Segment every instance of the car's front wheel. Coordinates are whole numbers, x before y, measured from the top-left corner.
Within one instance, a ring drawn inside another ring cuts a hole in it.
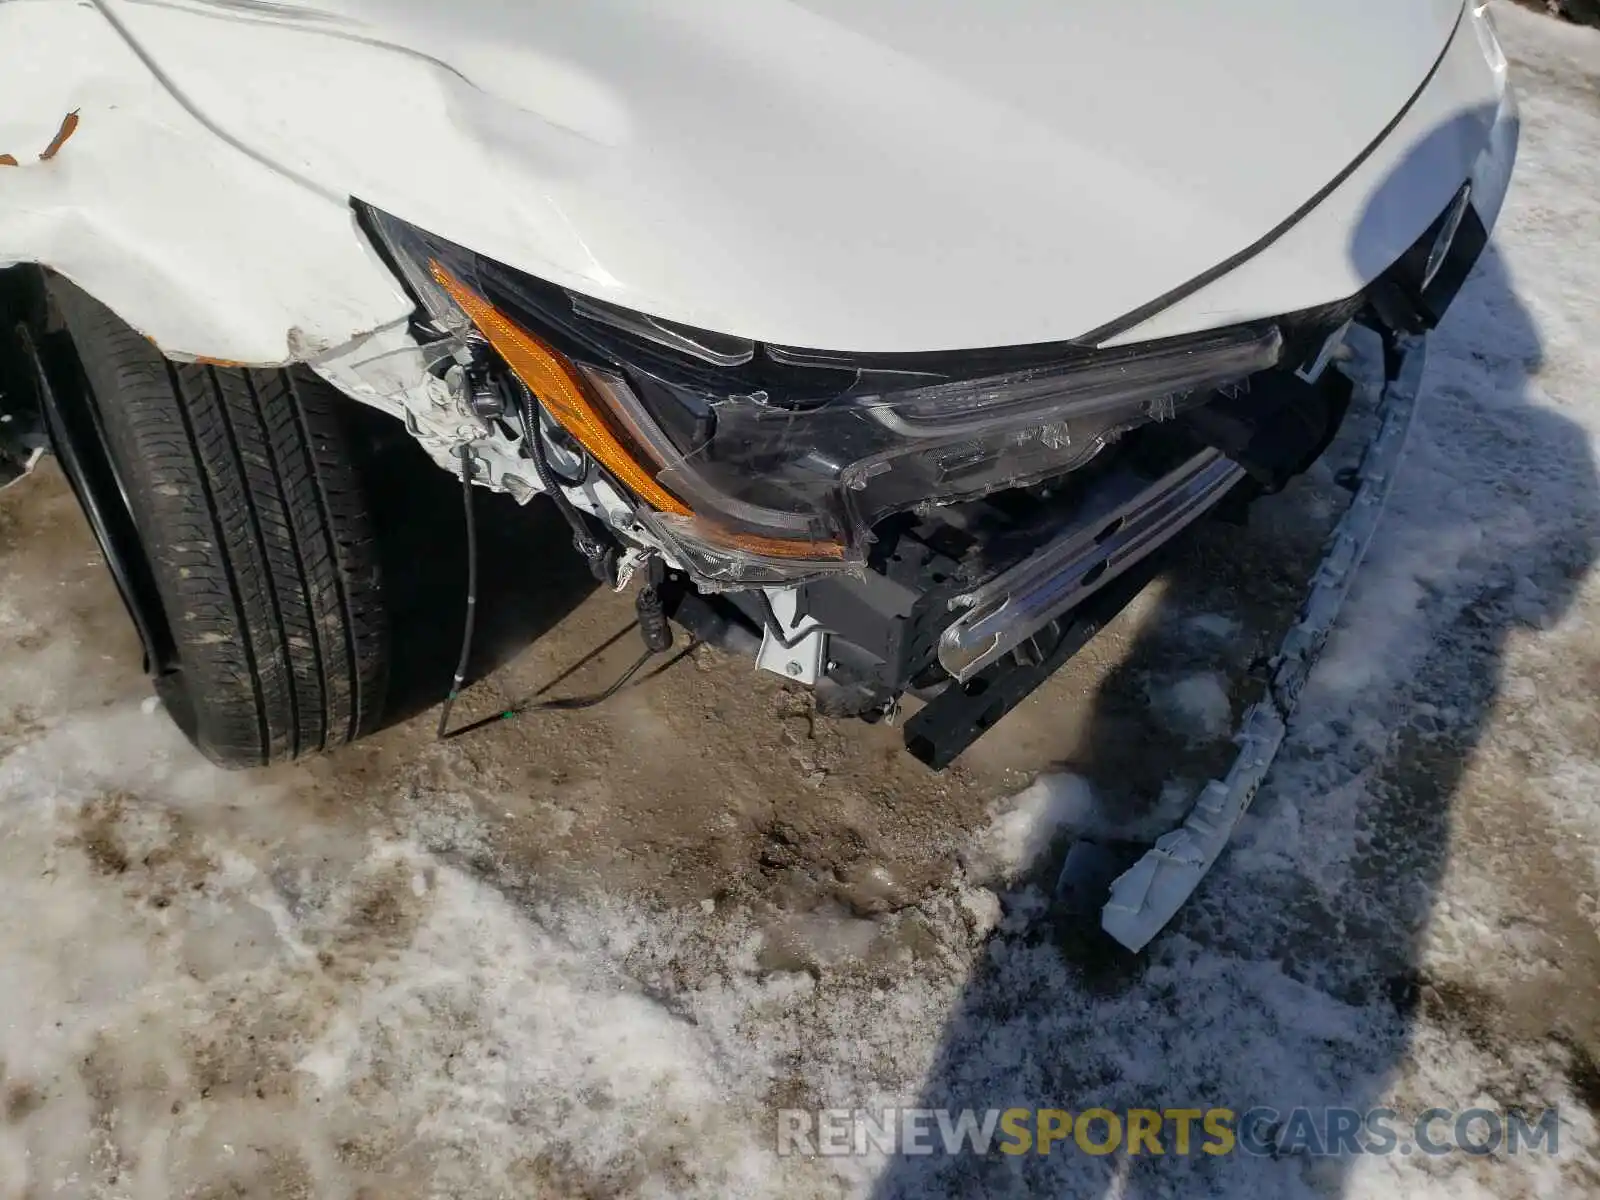
[[[148,597],[129,599],[155,663],[157,691],[174,719],[202,752],[219,765],[242,768],[286,760],[338,746],[370,731],[382,710],[389,655],[388,630],[371,519],[336,413],[340,394],[306,369],[262,370],[174,362],[87,293],[57,278],[50,290],[76,348],[86,386],[76,414],[55,413],[54,434],[74,443],[62,457],[126,597],[144,581]]]

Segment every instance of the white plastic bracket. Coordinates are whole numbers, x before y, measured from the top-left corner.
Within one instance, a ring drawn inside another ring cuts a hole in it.
[[[765,592],[784,639],[794,644],[786,649],[770,628],[765,630],[757,659],[757,667],[813,687],[822,674],[827,637],[815,619],[808,616],[796,618],[799,602],[798,588],[769,589]],[[796,636],[809,629],[817,631],[796,640]]]

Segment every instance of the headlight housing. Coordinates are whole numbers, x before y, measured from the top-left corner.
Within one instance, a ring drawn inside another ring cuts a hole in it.
[[[1067,345],[947,354],[848,355],[781,347],[695,329],[566,292],[367,207],[365,216],[445,344],[481,334],[555,419],[639,504],[637,519],[680,557],[703,584],[730,586],[789,583],[864,563],[872,527],[889,514],[922,505],[952,503],[1050,478],[1081,466],[1125,430],[1205,400],[1214,389],[1276,365],[1284,346],[1277,326],[1262,324],[1103,352]]]

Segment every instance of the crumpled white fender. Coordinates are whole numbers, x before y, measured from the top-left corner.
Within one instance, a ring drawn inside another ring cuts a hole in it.
[[[0,3],[0,157],[0,186],[0,265],[37,261],[61,273],[101,300],[171,356],[267,366],[305,360],[404,317],[413,306],[356,226],[348,200],[293,176],[228,139],[174,93],[97,6],[36,0]],[[52,155],[41,157],[66,128],[68,113],[76,116]]]

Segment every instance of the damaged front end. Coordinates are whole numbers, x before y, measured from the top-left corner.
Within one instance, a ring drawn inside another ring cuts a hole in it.
[[[481,425],[492,443],[499,412],[483,379],[504,370],[533,391],[547,415],[545,456],[565,469],[567,487],[607,483],[630,512],[620,532],[656,548],[707,592],[784,588],[868,570],[881,523],[910,509],[927,511],[1041,483],[1084,467],[1131,429],[1180,414],[1278,364],[1285,354],[1285,331],[1271,321],[1147,346],[1098,351],[1067,344],[948,354],[855,355],[788,348],[697,330],[607,305],[540,281],[368,208],[365,218],[422,307],[421,352],[443,381],[453,384],[456,414]],[[528,431],[512,426],[504,432],[517,443]],[[518,456],[537,464],[529,446]]]
[[[1307,470],[1334,441],[1352,401],[1353,383],[1337,365],[1352,325],[1376,331],[1385,346],[1380,431],[1348,486],[1353,496],[1263,698],[1245,716],[1234,770],[1205,789],[1188,820],[1114,881],[1101,918],[1108,932],[1135,950],[1152,938],[1203,877],[1261,783],[1379,516],[1418,393],[1423,335],[1437,324],[1482,252],[1504,196],[1516,142],[1516,109],[1508,94],[1472,175],[1406,254],[1358,294],[1336,304],[1192,335],[1108,348],[1066,343],[952,353],[861,355],[792,348],[715,334],[594,301],[485,258],[369,207],[361,220],[419,305],[410,329],[385,345],[377,337],[315,365],[347,390],[399,411],[440,462],[524,500],[542,491],[556,497],[596,575],[620,587],[645,562],[668,612],[701,637],[756,648],[757,665],[813,687],[821,712],[874,719],[896,713],[907,695],[921,703],[905,725],[906,748],[933,767],[944,767],[1039,686],[1132,599],[1158,570],[1161,550],[1209,511],[1241,509]],[[1064,888],[1100,868],[1086,845],[1070,858]]]
[[[944,766],[1042,681],[1143,582],[1154,553],[1225,498],[1276,490],[1312,463],[1339,430],[1351,384],[1330,365],[1365,298],[1205,333],[1101,350],[1072,343],[950,353],[863,355],[790,348],[710,333],[595,302],[468,251],[368,207],[361,219],[419,304],[411,335],[389,347],[373,344],[316,365],[339,385],[401,410],[410,428],[441,463],[521,499],[556,492],[597,575],[614,583],[645,559],[660,559],[667,610],[703,637],[759,637],[758,665],[814,687],[824,713],[875,718],[895,711],[907,693],[928,703],[907,725],[907,747],[932,766]]]

